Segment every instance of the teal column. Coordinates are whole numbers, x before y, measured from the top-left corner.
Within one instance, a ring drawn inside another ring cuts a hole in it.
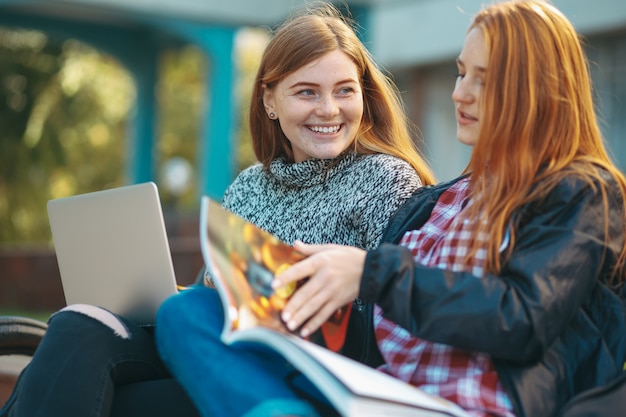
[[[235,88],[235,70],[236,66],[233,59],[236,27],[205,26],[177,21],[167,21],[160,24],[169,31],[177,34],[202,48],[208,54],[209,62],[205,95],[208,99],[202,123],[197,165],[198,169],[198,192],[219,201],[228,185],[232,182],[235,174],[235,138],[237,121],[234,92]]]
[[[33,14],[12,14],[5,11],[0,18],[0,24],[6,24],[10,26],[32,27],[43,31],[52,36],[63,38],[76,38],[116,57],[132,74],[136,83],[137,95],[135,113],[130,120],[126,144],[126,183],[136,183],[154,180],[156,175],[155,158],[155,127],[156,103],[154,93],[157,78],[158,48],[159,40],[151,35],[150,29],[138,26],[125,28],[98,23],[66,20],[60,17],[43,17]]]
[[[146,41],[145,43],[137,43],[133,57],[125,57],[124,63],[133,75],[136,87],[136,94],[135,113],[132,118],[127,141],[127,182],[132,184],[150,181],[156,181],[157,176],[156,155],[156,130],[155,125],[157,113],[157,102],[155,96],[155,87],[157,83],[158,57],[158,49]]]
[[[232,182],[235,172],[234,164],[235,156],[236,109],[234,100],[235,66],[233,60],[235,31],[231,29],[215,29],[206,34],[211,36],[204,45],[207,49],[211,58],[209,79],[206,95],[209,99],[205,111],[205,119],[207,123],[202,134],[198,165],[201,173],[199,184],[200,192],[219,201],[228,185]]]

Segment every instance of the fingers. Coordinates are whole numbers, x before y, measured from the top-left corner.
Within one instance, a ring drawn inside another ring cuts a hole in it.
[[[271,285],[275,289],[282,287],[292,282],[301,280],[312,276],[318,269],[317,259],[311,257],[311,255],[338,247],[339,246],[330,244],[322,245],[318,245],[306,244],[300,241],[295,241],[294,246],[295,249],[307,257],[303,260],[293,265],[289,268],[275,277]]]
[[[298,251],[307,256],[320,252],[331,249],[339,247],[341,245],[331,244],[306,244],[301,241],[297,240],[294,243],[294,248]]]
[[[294,246],[307,258],[293,265],[275,277],[271,287],[276,289],[297,281],[307,279],[290,297],[282,312],[282,319],[290,330],[294,331],[302,326],[300,334],[306,337],[317,329],[334,314],[336,310],[351,302],[358,294],[366,254],[364,250],[348,246],[334,245],[307,245],[297,241]]]
[[[335,308],[332,304],[327,304],[314,315],[303,325],[299,333],[301,337],[305,338],[317,331],[322,325],[330,319],[330,317],[341,307]]]
[[[316,276],[315,279],[311,279],[299,287],[290,297],[282,313],[282,317],[290,330],[294,330],[319,309],[321,305],[325,304],[328,300],[329,295],[325,295],[325,291],[332,287],[333,288],[337,286],[338,282],[329,282],[323,277]]]
[[[331,285],[334,283],[327,283],[323,286],[321,280],[316,281],[309,281],[294,294],[282,314],[282,318],[290,331],[295,331],[300,328],[299,334],[303,337],[307,337],[318,329],[322,324],[328,320],[335,311],[352,300],[345,301],[338,292],[340,285]]]
[[[308,277],[312,275],[315,269],[315,266],[310,257],[305,259],[291,266],[284,271],[275,276],[271,284],[272,288],[276,290],[277,289],[286,285],[292,282],[301,280]]]

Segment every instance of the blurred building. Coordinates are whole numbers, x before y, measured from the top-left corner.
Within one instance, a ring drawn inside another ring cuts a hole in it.
[[[128,169],[128,182],[150,181],[156,176],[153,157],[155,109],[153,91],[157,81],[155,71],[159,50],[176,42],[197,44],[206,52],[211,64],[206,95],[208,99],[198,159],[201,181],[198,192],[218,198],[236,174],[233,159],[223,157],[233,153],[234,136],[240,120],[234,115],[233,81],[234,77],[233,42],[238,29],[244,26],[274,26],[296,8],[306,4],[307,0],[180,0],[175,2],[163,0],[0,0],[0,25],[21,25],[80,39],[116,56],[135,76],[138,91],[137,108],[129,139],[130,165]],[[456,142],[454,112],[450,97],[456,73],[454,61],[460,50],[470,18],[485,1],[479,0],[334,0],[336,4],[347,5],[361,27],[360,34],[380,64],[391,73],[403,93],[411,119],[420,127],[425,141],[424,152],[441,180],[453,177],[465,167],[470,150]],[[620,166],[626,169],[626,146],[621,138],[626,132],[626,5],[623,0],[554,0],[554,4],[561,9],[588,40],[588,53],[593,62],[593,74],[599,98],[599,110],[608,144]]]
[[[373,53],[384,66],[391,71],[404,94],[410,117],[420,126],[426,145],[425,152],[441,181],[455,176],[466,166],[470,149],[458,143],[455,136],[454,109],[450,98],[456,74],[455,59],[462,48],[465,32],[472,16],[486,2],[482,0],[410,0],[387,3],[382,0],[371,8],[369,14],[369,45]],[[585,39],[598,101],[598,112],[609,148],[619,166],[626,172],[626,2],[619,0],[553,0],[553,4],[559,8],[572,22]]]

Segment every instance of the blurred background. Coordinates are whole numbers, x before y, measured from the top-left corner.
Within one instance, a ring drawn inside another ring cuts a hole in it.
[[[0,0],[0,313],[44,317],[64,305],[45,204],[49,199],[153,180],[160,190],[178,283],[191,284],[201,266],[197,221],[200,196],[205,194],[217,199],[238,172],[255,161],[249,142],[246,110],[258,62],[273,27],[306,1],[290,0],[176,0]],[[454,110],[450,97],[456,76],[455,59],[461,49],[467,25],[484,0],[345,0],[335,2],[358,23],[359,34],[379,63],[400,87],[410,119],[420,128],[416,138],[441,181],[456,176],[466,165],[470,149],[456,142]],[[619,166],[626,169],[626,3],[622,0],[554,0],[554,4],[568,16],[585,39],[595,85],[600,118],[609,149]]]

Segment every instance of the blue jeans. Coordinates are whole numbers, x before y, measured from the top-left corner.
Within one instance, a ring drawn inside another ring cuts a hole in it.
[[[220,337],[224,323],[223,307],[215,290],[198,286],[181,292],[165,301],[158,313],[156,323],[156,339],[158,351],[166,365],[188,394],[203,417],[263,416],[267,417],[288,416],[317,416],[319,411],[326,416],[336,414],[316,388],[276,352],[261,345],[250,343],[224,344]]]
[[[198,414],[188,396],[171,376],[157,354],[153,335],[150,331],[105,310],[91,306],[79,305],[62,310],[51,317],[48,329],[30,362],[21,374],[12,395],[0,412],[1,417],[65,417],[70,416],[93,417],[141,417],[173,416],[197,417]]]

